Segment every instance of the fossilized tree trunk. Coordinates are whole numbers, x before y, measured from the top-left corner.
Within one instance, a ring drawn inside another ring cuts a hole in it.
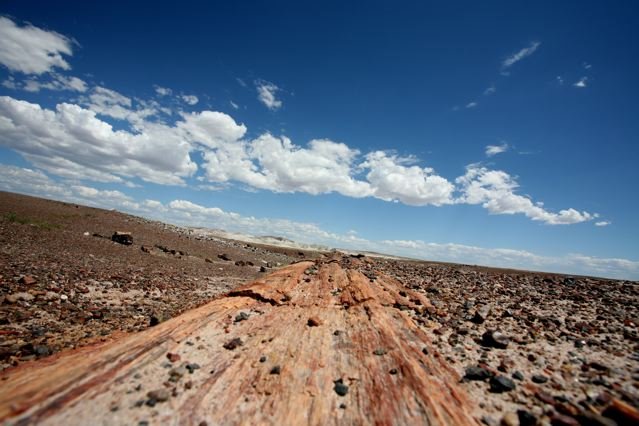
[[[473,407],[456,384],[458,377],[438,355],[426,336],[412,320],[410,311],[420,312],[430,305],[427,299],[385,276],[367,276],[360,272],[362,260],[339,257],[329,260],[297,263],[234,291],[228,295],[147,330],[113,341],[69,351],[6,371],[0,385],[0,420],[11,423],[66,424],[137,424],[141,421],[157,424],[279,424],[477,424],[471,414]],[[163,395],[147,393],[162,389],[170,393],[166,402]],[[179,354],[180,360],[169,361],[166,353]],[[237,316],[242,312],[250,315],[247,320]],[[177,368],[188,362],[187,370]]]

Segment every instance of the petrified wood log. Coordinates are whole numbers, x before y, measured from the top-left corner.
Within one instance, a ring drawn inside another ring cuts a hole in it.
[[[291,265],[196,309],[144,331],[112,341],[68,351],[5,371],[0,380],[0,421],[11,424],[137,424],[144,420],[152,424],[314,424],[430,424],[475,425],[473,406],[457,385],[459,378],[439,355],[411,317],[431,306],[426,298],[386,276],[376,276],[365,269],[365,260],[337,256],[314,263],[307,261]]]

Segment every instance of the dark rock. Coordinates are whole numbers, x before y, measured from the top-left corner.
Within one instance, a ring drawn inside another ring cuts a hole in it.
[[[388,372],[392,375],[396,375],[398,372],[399,371],[395,368],[393,368]]]
[[[133,243],[133,238],[131,233],[129,232],[123,232],[117,231],[112,235],[111,240],[114,242],[125,245],[132,245]]]
[[[474,367],[470,367],[466,368],[464,378],[468,380],[484,380],[488,379],[494,375],[484,368],[477,366]]]
[[[237,315],[236,316],[234,321],[237,322],[235,323],[243,321],[248,320],[250,316],[248,313],[244,312],[241,312]]]
[[[224,348],[228,350],[233,350],[240,346],[244,345],[243,344],[242,340],[239,338],[235,338],[227,342],[223,345]]]
[[[51,351],[49,347],[45,345],[35,345],[33,348],[33,353],[39,357],[51,355]]]
[[[532,378],[531,378],[534,383],[541,384],[545,383],[549,380],[548,379],[546,376],[540,375],[533,375]]]
[[[519,421],[519,425],[522,426],[533,426],[537,424],[537,420],[535,416],[531,413],[525,410],[519,409],[521,410],[517,410],[517,413]]]
[[[484,305],[476,311],[471,321],[477,324],[483,324],[486,320],[490,314],[491,308],[489,305]]]
[[[619,424],[612,419],[589,411],[584,410],[578,415],[576,417],[580,424],[588,426],[616,426]]]
[[[557,413],[556,413],[551,416],[550,421],[551,419],[551,425],[556,426],[579,426],[579,422],[574,418],[569,416]]]
[[[260,363],[264,363],[267,359],[266,356],[261,356],[259,360]]]
[[[270,374],[275,375],[279,375],[281,372],[281,367],[279,365],[275,365],[270,371]]]
[[[201,368],[199,364],[195,363],[189,363],[185,365],[185,368],[190,372],[188,373],[193,374],[195,370],[199,369]]]
[[[373,351],[373,353],[374,355],[381,356],[385,355],[387,352],[387,350],[382,348],[378,348]]]
[[[263,272],[267,272],[267,268],[263,266],[260,266],[260,272],[265,273]]]
[[[219,254],[217,257],[222,260],[227,261],[231,261],[231,258],[226,254]]]
[[[147,397],[148,395],[149,399],[157,402],[163,402],[168,400],[170,396],[169,390],[165,389],[159,389],[152,391],[148,392]]]
[[[575,282],[575,278],[571,277],[565,277],[563,281],[563,284],[566,285],[574,285],[576,281]]]
[[[43,327],[37,327],[31,333],[33,337],[41,337],[45,335],[47,331],[47,329]]]
[[[316,327],[320,325],[321,325],[321,321],[319,318],[315,317],[310,317],[307,322],[307,325],[310,327]]]
[[[601,363],[594,361],[589,363],[589,366],[594,369],[598,371],[607,372],[609,369],[609,367]]]
[[[340,396],[344,396],[348,393],[349,387],[345,384],[344,384],[342,379],[339,379],[334,382],[334,391]]]
[[[515,371],[512,375],[513,379],[520,381],[524,380],[525,377],[524,377],[523,373],[519,371]]]
[[[508,392],[514,390],[516,387],[515,383],[507,377],[499,375],[491,378],[490,381],[490,391],[494,393],[499,393]]]
[[[497,348],[500,349],[506,349],[510,341],[509,338],[499,331],[490,330],[485,332],[482,336],[482,343],[484,346]]]

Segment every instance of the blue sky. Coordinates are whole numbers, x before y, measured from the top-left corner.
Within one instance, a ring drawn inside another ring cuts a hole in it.
[[[118,209],[171,222],[263,235],[282,235],[299,241],[346,248],[363,249],[429,259],[639,279],[638,170],[639,26],[635,2],[538,2],[534,4],[507,2],[441,4],[437,2],[340,2],[199,3],[181,2],[179,7],[149,3],[66,2],[62,5],[28,1],[4,3],[0,10],[0,189]]]

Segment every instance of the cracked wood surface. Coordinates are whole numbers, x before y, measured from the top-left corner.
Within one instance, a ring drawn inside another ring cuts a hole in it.
[[[422,294],[407,289],[390,277],[364,275],[365,260],[337,255],[332,258],[294,264],[231,292],[225,296],[147,330],[112,341],[68,351],[0,373],[0,420],[6,424],[138,424],[141,420],[153,424],[274,424],[430,424],[475,425],[474,407],[458,386],[459,377],[444,361],[411,316],[431,306]],[[150,400],[147,392],[165,388],[171,394],[167,401]],[[334,384],[340,379],[349,389],[343,397],[337,394]],[[237,337],[242,342],[233,349],[226,349],[224,345]],[[190,373],[178,368],[185,363],[200,366]],[[167,358],[167,353],[178,354],[181,359],[172,363]],[[249,314],[248,319],[235,321],[240,311]]]

